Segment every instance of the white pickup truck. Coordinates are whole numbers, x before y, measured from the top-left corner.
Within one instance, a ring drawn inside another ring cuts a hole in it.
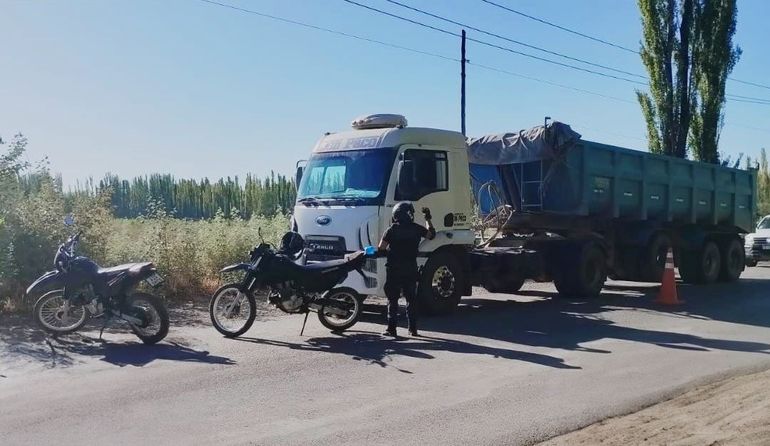
[[[763,261],[770,260],[770,214],[761,219],[756,228],[756,231],[745,236],[745,240],[746,262],[747,266],[756,266],[759,261]]]

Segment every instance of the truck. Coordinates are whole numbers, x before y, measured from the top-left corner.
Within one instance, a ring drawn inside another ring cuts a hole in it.
[[[630,281],[659,282],[671,249],[683,282],[704,284],[738,280],[746,264],[743,235],[751,230],[756,209],[756,172],[659,155],[585,140],[565,123],[548,122],[524,131],[468,138],[456,131],[409,126],[402,115],[365,115],[354,120],[350,131],[324,134],[317,142],[308,160],[297,164],[298,193],[290,225],[306,239],[305,262],[342,258],[346,253],[376,244],[390,223],[392,207],[400,201],[411,201],[417,210],[426,206],[432,211],[437,237],[420,243],[418,295],[422,308],[429,313],[448,313],[478,285],[492,292],[516,293],[525,281],[553,282],[560,296],[585,298],[599,295],[607,278]],[[384,294],[385,259],[368,259],[361,275],[352,275],[345,284],[364,297]]]
[[[760,219],[755,231],[745,236],[746,265],[752,267],[757,265],[759,261],[765,261],[770,260],[770,215],[766,215]]]

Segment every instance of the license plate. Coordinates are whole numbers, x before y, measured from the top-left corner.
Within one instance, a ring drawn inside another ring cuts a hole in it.
[[[145,279],[145,280],[150,286],[155,287],[156,287],[161,284],[164,280],[159,274],[155,273],[153,273],[153,274]]]

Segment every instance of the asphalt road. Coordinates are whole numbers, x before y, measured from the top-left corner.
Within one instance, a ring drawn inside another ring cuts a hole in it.
[[[630,412],[706,381],[770,366],[770,268],[749,268],[740,282],[707,287],[679,286],[685,305],[667,309],[652,303],[655,287],[611,282],[598,300],[557,299],[551,286],[529,284],[516,296],[479,294],[466,300],[454,315],[423,320],[421,339],[381,340],[380,314],[372,313],[345,335],[332,335],[311,316],[304,337],[299,336],[301,316],[270,316],[259,322],[240,340],[227,340],[188,314],[177,314],[168,342],[154,347],[141,346],[130,336],[108,330],[105,343],[96,342],[94,333],[47,342],[28,329],[0,327],[0,441],[3,445],[30,444],[382,444],[531,444],[610,416]],[[381,311],[375,304],[367,309]]]

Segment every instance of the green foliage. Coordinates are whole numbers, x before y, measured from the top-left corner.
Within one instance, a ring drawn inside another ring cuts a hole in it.
[[[60,179],[52,177],[42,165],[34,168],[21,160],[27,141],[19,134],[7,147],[0,141],[0,277],[0,311],[21,309],[21,299],[25,287],[41,274],[52,268],[51,261],[56,248],[70,234],[78,230],[85,231],[77,254],[87,255],[100,264],[108,266],[137,261],[154,261],[166,278],[165,293],[168,297],[192,297],[211,292],[218,284],[218,271],[228,264],[245,260],[249,251],[259,240],[260,229],[266,240],[275,244],[289,227],[289,218],[280,210],[289,208],[294,195],[293,183],[280,176],[261,181],[248,177],[243,189],[236,180],[220,181],[216,184],[175,181],[168,175],[135,180],[136,188],[130,185],[116,199],[112,186],[101,184],[96,186],[91,181],[69,193],[63,193]],[[198,206],[181,206],[200,220],[182,219],[176,206],[185,202],[179,198],[187,195],[181,190],[196,191],[211,198]],[[132,203],[128,210],[137,213],[136,218],[116,218],[112,212],[116,203]],[[76,228],[68,228],[63,225],[63,217],[70,212],[76,220]],[[225,211],[211,207],[221,201],[233,205]],[[261,211],[268,211],[268,217],[261,216]],[[238,206],[247,208],[246,213]]]
[[[105,191],[110,190],[111,202],[115,216],[122,218],[133,218],[148,213],[147,204],[152,201],[160,204],[166,209],[174,211],[174,215],[179,218],[200,219],[214,218],[219,210],[223,210],[226,218],[230,218],[232,209],[237,209],[242,217],[248,218],[254,215],[272,215],[278,212],[285,212],[293,206],[296,194],[296,188],[293,181],[284,176],[272,174],[267,178],[261,180],[249,174],[242,184],[238,177],[230,177],[213,182],[206,178],[200,181],[188,179],[177,179],[170,175],[155,174],[145,177],[137,177],[129,181],[110,174],[97,184],[90,180],[70,193],[74,196],[93,196]]]
[[[648,72],[650,93],[636,92],[647,127],[650,152],[686,158],[688,141],[695,159],[711,163],[719,163],[718,142],[722,124],[725,93],[725,81],[740,56],[740,49],[734,46],[732,41],[736,26],[736,0],[638,0],[643,29],[641,57]]]
[[[757,198],[758,212],[760,216],[770,215],[770,168],[767,156],[766,151],[763,147],[760,153],[760,157],[756,165],[757,171],[757,184],[758,194]]]
[[[725,91],[728,74],[732,71],[741,54],[741,49],[733,45],[733,37],[736,29],[737,15],[736,0],[711,0],[697,3],[694,46],[693,50],[696,67],[694,71],[694,83],[698,92],[699,102],[694,114],[690,137],[690,143],[695,158],[701,161],[715,163],[719,162],[718,145],[720,132],[723,124],[723,111],[725,100]]]

